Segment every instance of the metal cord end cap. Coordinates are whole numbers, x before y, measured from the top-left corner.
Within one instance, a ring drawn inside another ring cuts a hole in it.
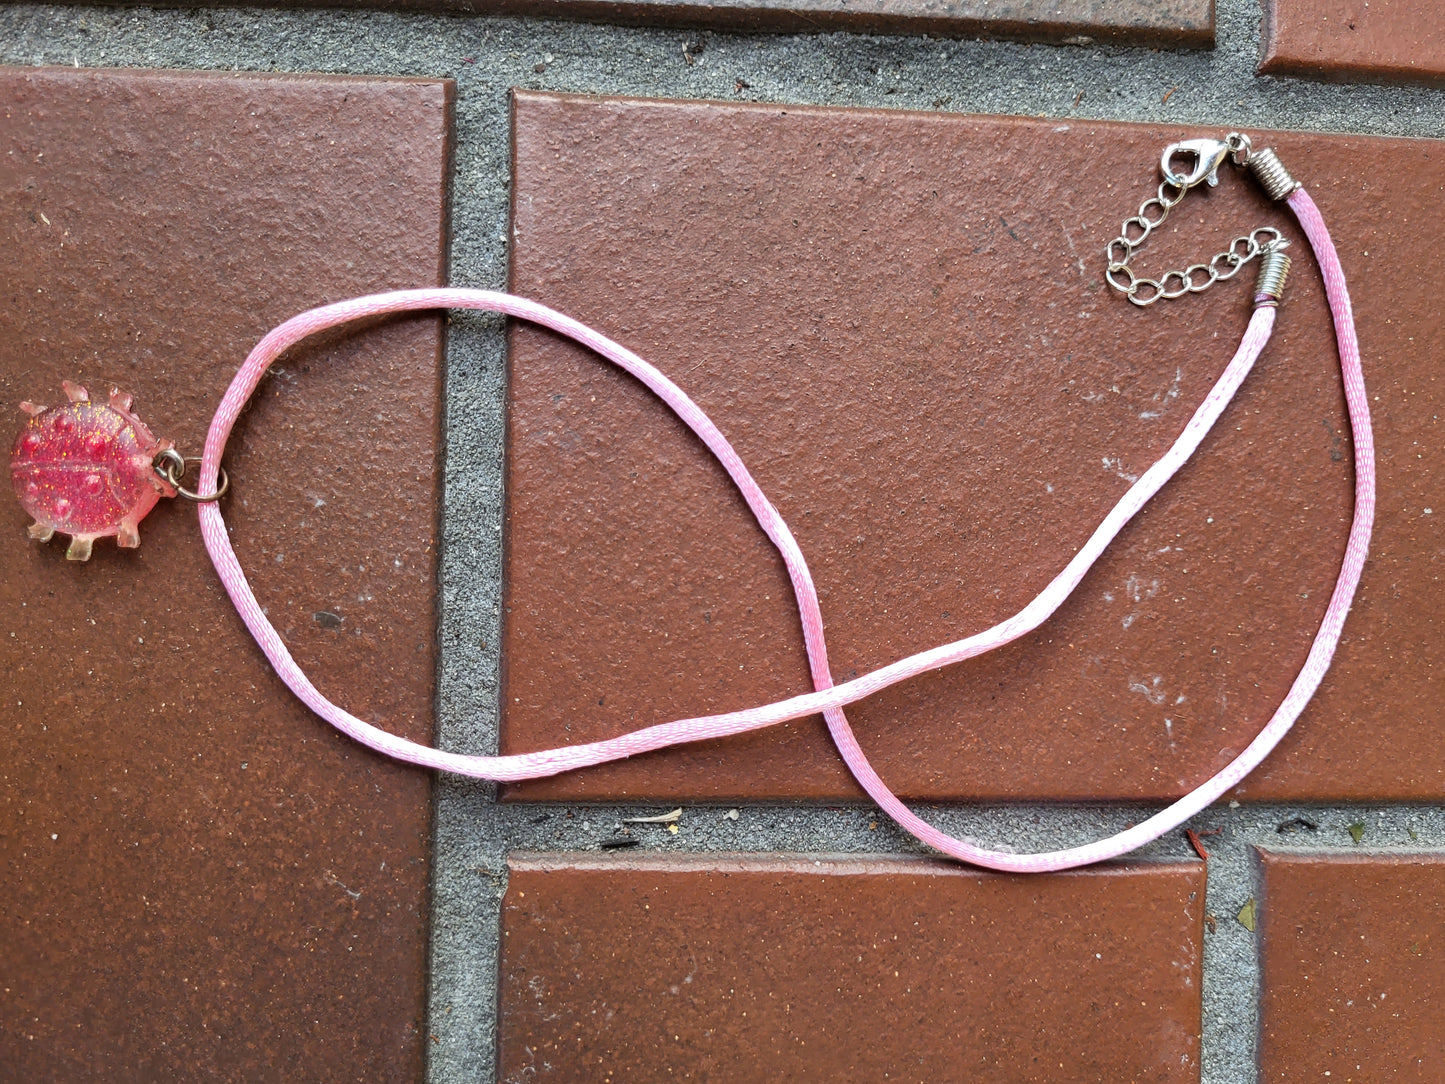
[[[1250,153],[1246,166],[1255,176],[1266,193],[1272,200],[1281,201],[1286,199],[1301,186],[1285,168],[1272,148],[1264,148]]]
[[[1292,260],[1284,251],[1288,243],[1281,241],[1265,247],[1261,252],[1261,260],[1255,292],[1255,305],[1276,305],[1281,298]]]

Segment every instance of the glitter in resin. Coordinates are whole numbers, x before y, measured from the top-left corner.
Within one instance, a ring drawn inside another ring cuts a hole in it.
[[[138,524],[163,496],[174,497],[177,491],[158,475],[151,464],[159,452],[174,447],[170,441],[160,440],[130,411],[131,396],[112,389],[107,404],[92,403],[85,388],[67,381],[63,385],[69,402],[52,409],[26,402],[19,406],[30,417],[12,449],[11,472],[15,494],[34,522],[29,528],[30,537],[45,543],[58,531],[72,538],[66,556],[72,560],[88,560],[95,539],[115,535],[119,547],[139,546]]]

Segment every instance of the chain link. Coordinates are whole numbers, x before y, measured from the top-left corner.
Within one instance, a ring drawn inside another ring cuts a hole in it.
[[[1123,293],[1136,305],[1144,307],[1163,299],[1174,299],[1189,293],[1200,293],[1218,281],[1230,279],[1265,248],[1281,239],[1280,231],[1272,227],[1261,227],[1234,240],[1227,249],[1217,254],[1206,263],[1195,263],[1182,270],[1171,270],[1156,279],[1138,276],[1129,265],[1130,260],[1187,194],[1188,187],[1167,179],[1160,184],[1156,195],[1143,202],[1136,215],[1125,220],[1118,236],[1109,242],[1105,249],[1107,267],[1105,278],[1113,288]],[[1237,161],[1248,154],[1248,140],[1240,136],[1240,147],[1231,136],[1230,147]]]

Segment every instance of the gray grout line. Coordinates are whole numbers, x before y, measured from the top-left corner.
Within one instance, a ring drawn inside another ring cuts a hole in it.
[[[1249,843],[1236,837],[1221,845],[1215,842],[1223,837],[1208,837],[1205,844],[1209,854],[1202,990],[1201,1081],[1217,1082],[1238,1081],[1245,1084],[1256,1079],[1258,1061],[1260,948],[1257,936],[1238,922],[1237,916],[1249,898],[1259,898]],[[1277,826],[1293,815],[1280,813],[1274,822]]]
[[[1425,88],[1334,85],[1254,76],[1260,21],[1258,0],[1217,0],[1217,48],[1211,52],[1174,52],[1112,46],[1086,48],[842,34],[763,36],[491,18],[339,10],[161,9],[0,5],[0,62],[454,77],[457,85],[450,277],[452,285],[505,287],[510,161],[508,87],[609,94],[972,112],[1445,137],[1445,91]],[[507,850],[592,850],[620,818],[661,808],[496,804],[494,787],[440,778],[435,787],[429,1084],[495,1080],[497,952]],[[497,741],[502,429],[505,357],[498,320],[460,313],[449,324],[437,739],[448,748],[494,752]],[[1258,894],[1252,848],[1445,848],[1445,808],[1424,805],[1210,808],[1194,822],[1225,829],[1210,838],[1208,902],[1217,926],[1204,937],[1202,1084],[1248,1084],[1257,1078],[1258,942],[1234,918],[1243,901]],[[686,807],[678,834],[642,828],[643,848],[686,853],[726,850],[923,854],[921,847],[866,805],[834,808],[744,805],[736,822],[722,817],[727,807]],[[943,827],[1015,849],[1051,847],[1097,837],[1143,816],[1138,807],[1028,806],[919,808]],[[1178,832],[1138,853],[1143,860],[1187,858],[1193,853]],[[1282,837],[1274,826],[1303,813],[1320,827]],[[707,45],[689,66],[681,46],[701,38]],[[1347,833],[1356,821],[1367,825],[1361,847]]]
[[[935,854],[899,829],[870,804],[822,806],[744,804],[701,805],[673,802],[631,805],[511,802],[491,803],[481,796],[456,796],[476,819],[468,845],[471,856],[485,855],[493,845],[532,851],[599,851],[604,842],[625,839],[638,841],[626,854],[726,852],[771,853]],[[1445,807],[1437,805],[1316,806],[1269,804],[1210,807],[1191,822],[1197,830],[1218,833],[1200,837],[1216,868],[1216,858],[1227,864],[1232,850],[1258,846],[1267,850],[1366,853],[1445,849]],[[1154,806],[1124,805],[1014,806],[934,805],[910,803],[917,812],[944,828],[989,845],[1036,850],[1119,831],[1153,810]],[[1212,907],[1222,917],[1226,908],[1232,916],[1253,893],[1252,874],[1242,868],[1211,877]],[[1181,828],[1133,853],[1126,861],[1195,861],[1197,857]],[[626,823],[627,819],[653,815],[681,807],[675,835],[663,824]],[[1362,840],[1356,844],[1349,828],[1362,824]],[[1292,824],[1301,817],[1315,827]]]
[[[1438,137],[1445,134],[1445,92],[1429,88],[1323,84],[1253,75],[1259,12],[1251,0],[1219,0],[1219,48],[1212,52],[1167,52],[1111,46],[1082,47],[837,34],[761,36],[707,33],[707,48],[688,66],[680,48],[698,32],[535,21],[394,14],[367,11],[169,10],[6,5],[0,12],[0,58],[6,62],[454,76],[462,101],[474,113],[504,111],[507,87],[598,93],[931,109],[936,100],[952,111],[1349,131]],[[506,147],[462,147],[458,162],[458,195],[488,200],[484,191],[504,176],[489,169],[505,161]],[[500,246],[489,238],[459,236],[453,265],[500,274]],[[749,84],[745,94],[735,92],[737,78]]]
[[[458,787],[452,780],[439,780],[435,790],[437,827],[433,858],[430,999],[428,1050],[428,1081],[437,1084],[466,1081],[490,1081],[496,1078],[495,1043],[501,899],[506,886],[506,855],[511,837],[507,824],[496,816],[489,792],[477,787]]]

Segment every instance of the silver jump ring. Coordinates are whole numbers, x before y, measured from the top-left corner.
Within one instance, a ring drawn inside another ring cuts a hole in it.
[[[1157,198],[1164,206],[1171,208],[1179,204],[1183,199],[1187,191],[1185,187],[1166,180],[1159,185]],[[1166,189],[1175,189],[1175,194],[1171,195]]]
[[[152,467],[161,478],[174,488],[179,496],[200,503],[213,502],[220,499],[227,491],[229,486],[229,478],[224,468],[219,468],[218,488],[213,494],[202,495],[183,487],[180,483],[186,472],[186,464],[191,462],[200,463],[200,457],[184,457],[174,449],[164,449],[153,460]]]
[[[1271,244],[1277,244],[1283,236],[1280,230],[1270,226],[1258,227],[1251,233],[1250,237],[1261,250]],[[1262,235],[1267,235],[1267,240],[1260,240]]]
[[[1168,216],[1170,208],[1158,198],[1152,198],[1141,204],[1137,217],[1150,223],[1151,229],[1163,223]],[[1151,206],[1159,207],[1159,213],[1157,218],[1150,219],[1147,212]]]

